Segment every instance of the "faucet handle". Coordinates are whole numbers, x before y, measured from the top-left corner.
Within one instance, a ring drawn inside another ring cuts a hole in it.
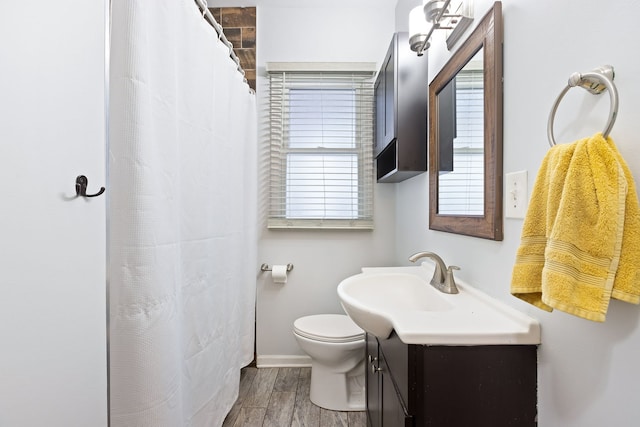
[[[460,270],[460,267],[453,265],[452,265],[448,267],[445,275],[444,286],[448,291],[448,293],[450,293],[454,294],[459,292],[456,285],[453,271],[456,270]]]

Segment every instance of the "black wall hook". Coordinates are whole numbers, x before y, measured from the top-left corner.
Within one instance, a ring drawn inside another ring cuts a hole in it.
[[[105,187],[101,187],[98,193],[90,195],[86,193],[88,183],[88,179],[85,175],[81,175],[76,178],[75,188],[76,186],[76,192],[77,196],[88,197],[95,197],[100,195],[105,192]]]

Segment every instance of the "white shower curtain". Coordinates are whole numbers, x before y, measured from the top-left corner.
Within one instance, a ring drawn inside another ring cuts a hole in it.
[[[204,19],[193,0],[112,0],[109,141],[109,262],[111,427],[132,426],[167,427],[220,425],[237,397],[240,369],[253,358],[256,261],[256,122],[255,99],[216,33]]]

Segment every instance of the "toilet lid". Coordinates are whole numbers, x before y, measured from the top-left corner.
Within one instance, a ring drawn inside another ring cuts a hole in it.
[[[364,331],[353,322],[347,315],[329,314],[322,314],[303,317],[298,319],[294,322],[294,331],[298,334],[307,338],[325,342],[351,342],[363,339],[364,335]]]

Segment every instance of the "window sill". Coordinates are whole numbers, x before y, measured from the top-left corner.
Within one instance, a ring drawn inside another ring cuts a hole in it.
[[[273,218],[269,218],[267,226],[268,229],[276,230],[299,229],[318,229],[341,230],[374,230],[374,225],[373,220],[341,220],[337,219],[333,220],[327,219],[295,219]]]

